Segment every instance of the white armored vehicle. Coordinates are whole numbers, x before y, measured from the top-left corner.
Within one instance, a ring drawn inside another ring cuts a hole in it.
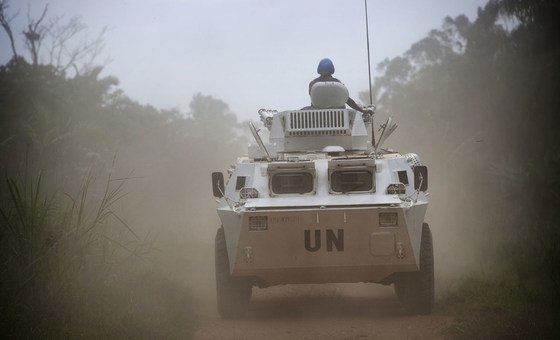
[[[257,129],[250,122],[250,128],[257,143],[249,146],[248,156],[240,158],[229,170],[227,184],[221,172],[212,173],[213,191],[219,202],[217,211],[222,223],[216,234],[215,257],[218,312],[224,318],[240,317],[247,308],[253,288],[286,284],[370,282],[395,285],[396,293],[404,305],[413,313],[431,313],[434,297],[433,257],[431,232],[424,220],[428,204],[427,185],[427,168],[421,164],[416,154],[400,154],[380,147],[397,125],[389,119],[381,127],[378,141],[368,130],[372,117],[343,107],[349,92],[338,83],[317,83],[311,94],[313,107],[324,108],[280,112],[261,110],[259,114],[264,125],[269,131],[268,143],[263,142]]]

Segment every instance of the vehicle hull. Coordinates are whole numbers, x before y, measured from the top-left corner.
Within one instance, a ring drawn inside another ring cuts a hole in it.
[[[281,209],[261,209],[250,211],[235,212],[226,208],[218,210],[226,236],[231,274],[235,276],[253,277],[259,286],[269,286],[281,284],[371,282],[385,282],[393,273],[417,271],[422,222],[427,208],[427,202],[406,206],[383,205],[369,206],[312,207]],[[397,222],[395,226],[382,226],[380,222],[380,214],[396,214]]]

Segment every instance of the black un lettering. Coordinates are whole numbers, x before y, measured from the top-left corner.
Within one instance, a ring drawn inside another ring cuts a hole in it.
[[[337,251],[344,251],[344,229],[337,229],[336,233],[330,229],[326,229],[326,239],[327,251],[332,252],[335,247]],[[318,251],[321,247],[321,230],[313,230],[313,237],[314,239],[312,243],[311,236],[311,230],[304,230],[304,244],[307,251],[313,252]]]

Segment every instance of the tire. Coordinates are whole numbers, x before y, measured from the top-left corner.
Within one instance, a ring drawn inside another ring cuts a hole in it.
[[[228,255],[226,245],[225,236],[223,227],[220,227],[217,232],[215,240],[215,267],[216,279],[217,307],[219,315],[225,319],[232,319],[242,317],[248,307],[252,292],[252,286],[250,281],[246,278],[231,276]]]
[[[433,248],[432,235],[428,224],[423,222],[420,251],[420,268],[418,272],[404,273],[399,273],[395,279],[395,290],[397,295],[404,306],[411,312],[415,314],[428,314],[432,312],[434,304],[434,269]]]

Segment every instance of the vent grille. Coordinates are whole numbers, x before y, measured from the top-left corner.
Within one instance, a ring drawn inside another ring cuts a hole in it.
[[[330,135],[345,135],[349,134],[349,130],[348,111],[344,110],[309,110],[307,111],[292,111],[287,113],[286,118],[287,123],[286,132],[288,136]]]

